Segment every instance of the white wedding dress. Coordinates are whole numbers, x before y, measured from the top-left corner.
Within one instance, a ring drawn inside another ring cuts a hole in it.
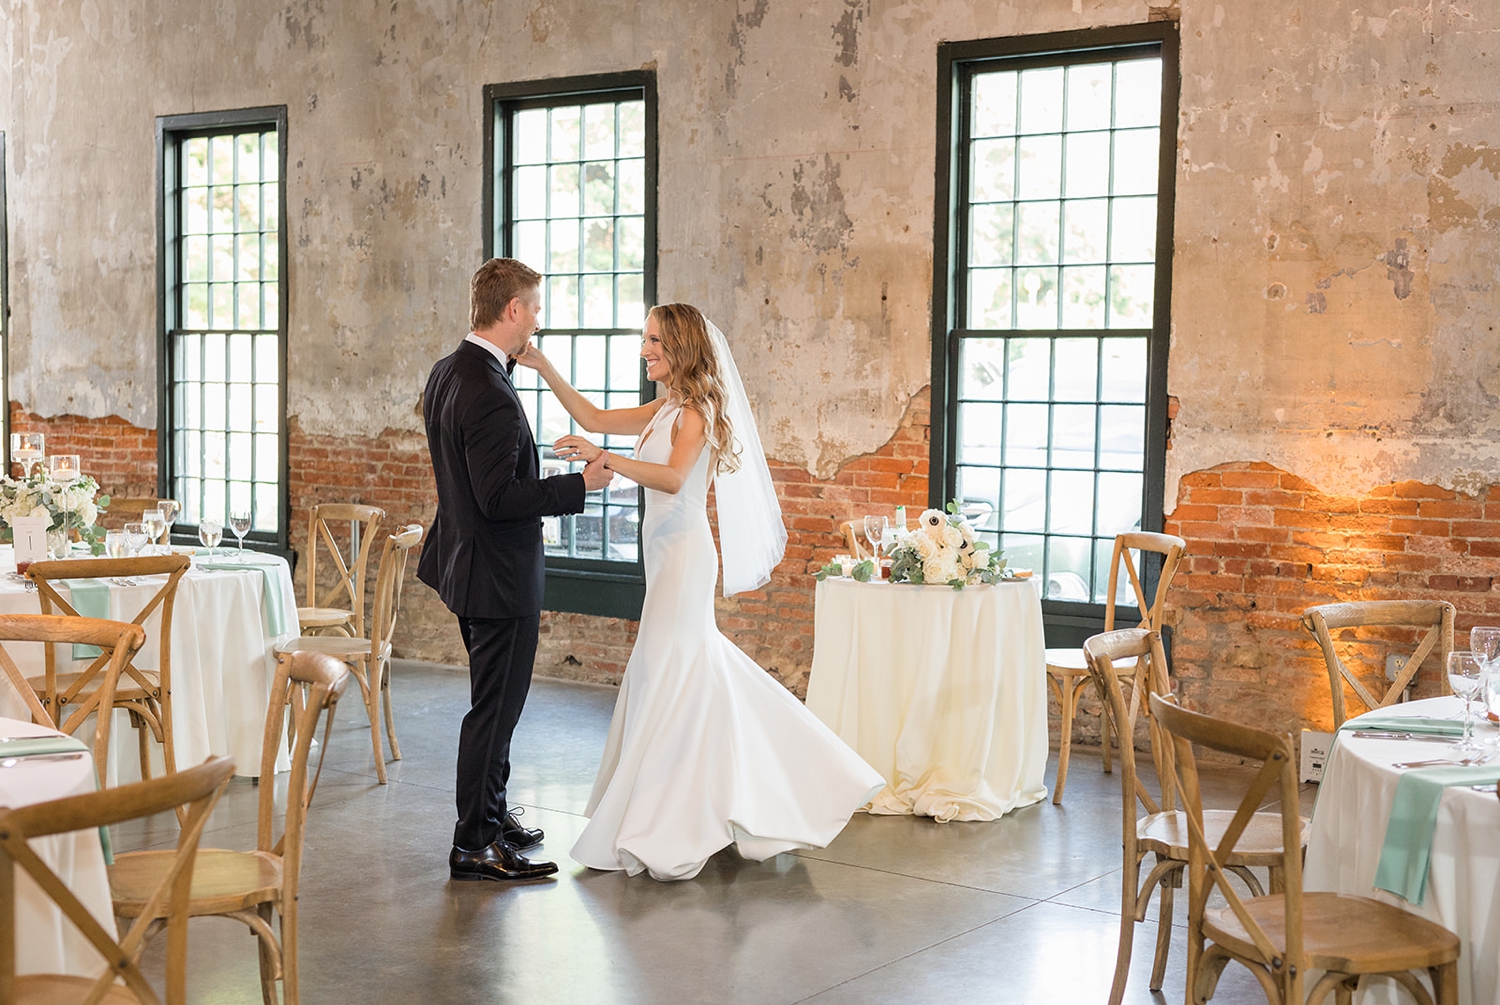
[[[743,857],[759,861],[790,849],[823,847],[841,831],[851,815],[884,787],[884,779],[776,681],[716,629],[713,597],[719,564],[706,512],[710,452],[706,447],[681,491],[675,495],[648,490],[641,532],[647,587],[637,639],[621,685],[598,775],[585,813],[591,818],[572,850],[572,859],[593,869],[647,872],[659,881],[694,878],[711,855],[733,843]],[[660,409],[637,444],[637,458],[665,464],[671,452],[670,431],[681,409],[670,402]]]

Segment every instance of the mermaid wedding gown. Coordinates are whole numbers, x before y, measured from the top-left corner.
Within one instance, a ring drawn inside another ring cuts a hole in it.
[[[570,853],[574,860],[593,869],[648,873],[659,881],[693,879],[711,855],[733,843],[744,858],[760,861],[790,849],[824,847],[884,785],[884,780],[799,701],[716,629],[713,596],[719,564],[706,512],[710,451],[705,448],[682,490],[675,495],[648,490],[641,532],[647,588],[636,642],[623,677],[602,761],[586,811],[590,820]],[[666,463],[671,452],[670,431],[681,407],[668,402],[643,432],[635,456],[649,462]]]

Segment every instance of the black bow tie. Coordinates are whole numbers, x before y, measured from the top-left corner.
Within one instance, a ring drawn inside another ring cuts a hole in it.
[[[508,357],[505,366],[505,370],[508,376],[512,374],[517,364],[515,357]]]

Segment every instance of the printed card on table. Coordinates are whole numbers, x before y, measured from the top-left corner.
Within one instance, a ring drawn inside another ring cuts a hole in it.
[[[11,521],[14,538],[14,546],[15,560],[20,568],[33,561],[43,561],[47,559],[47,529],[51,521],[49,517],[19,517]]]

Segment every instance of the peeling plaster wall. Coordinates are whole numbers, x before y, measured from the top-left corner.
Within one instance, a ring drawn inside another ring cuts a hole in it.
[[[1500,8],[1493,4],[1436,2],[1373,9],[1352,3],[1183,4],[1183,72],[1170,389],[1182,402],[1173,429],[1166,499],[1175,501],[1179,477],[1227,461],[1266,461],[1336,493],[1357,495],[1379,484],[1409,480],[1473,492],[1500,479],[1500,340],[1495,331],[1500,263],[1500,106],[1493,84],[1500,66]]]
[[[13,302],[12,396],[36,414],[119,415],[140,426],[155,426],[155,116],[273,104],[289,106],[289,410],[310,436],[416,429],[425,371],[465,330],[468,280],[481,254],[483,84],[655,66],[660,94],[660,296],[703,305],[734,343],[772,455],[828,478],[842,462],[888,442],[913,395],[928,383],[936,47],[938,41],[1146,20],[1143,2],[1012,4],[966,0],[902,3],[867,0],[677,0],[660,3],[583,0],[465,2],[92,0],[67,5],[35,0],[2,13],[10,40],[7,139],[10,151]]]

